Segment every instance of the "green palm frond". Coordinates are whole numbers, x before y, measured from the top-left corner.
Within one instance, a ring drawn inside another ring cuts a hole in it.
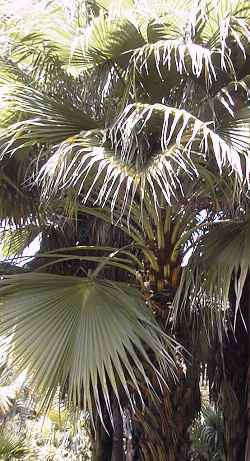
[[[26,72],[22,69],[20,67],[16,62],[9,58],[6,58],[0,57],[0,81],[1,85],[8,84],[11,82],[21,82],[25,84],[29,83],[31,81],[30,80]]]
[[[79,109],[66,102],[59,101],[52,97],[33,88],[21,84],[11,86],[4,96],[3,101],[13,113],[24,120],[19,121],[0,131],[0,141],[2,148],[2,155],[6,152],[12,152],[16,150],[15,143],[19,142],[19,146],[31,146],[40,143],[55,143],[63,140],[83,130],[97,128],[97,123]]]
[[[47,37],[43,33],[39,32],[33,32],[23,36],[18,37],[19,41],[15,41],[13,37],[11,44],[12,47],[11,54],[13,58],[18,64],[23,63],[32,67],[36,64],[35,58],[39,56],[41,52],[44,52],[44,55],[47,56],[55,57],[59,55],[60,50],[59,46]]]
[[[80,64],[88,68],[98,65],[108,60],[112,63],[115,62],[123,68],[128,66],[131,53],[130,63],[141,75],[142,81],[148,76],[150,80],[155,66],[156,67],[161,80],[170,86],[169,77],[170,69],[172,74],[171,82],[176,81],[177,73],[187,78],[192,75],[196,78],[202,76],[208,88],[220,77],[228,80],[228,75],[235,76],[234,62],[231,58],[231,52],[226,43],[225,33],[229,34],[229,30],[225,29],[229,20],[231,35],[242,50],[243,45],[238,37],[237,26],[242,23],[242,32],[244,40],[249,39],[248,29],[241,16],[242,11],[247,9],[234,7],[231,12],[230,23],[228,16],[228,6],[223,5],[221,12],[213,2],[196,2],[195,5],[186,6],[186,15],[178,15],[174,8],[167,5],[161,8],[165,13],[153,19],[149,18],[141,24],[141,30],[147,29],[145,40],[140,34],[133,23],[121,17],[111,18],[105,15],[101,15],[92,22],[91,28],[88,32],[82,55],[79,49],[73,54],[72,63]],[[206,30],[212,31],[215,26],[217,40],[208,39]],[[221,25],[221,21],[225,21],[224,35],[216,30]],[[137,17],[132,8],[131,12],[132,16]],[[151,87],[148,82],[147,89]],[[184,36],[189,34],[188,39]]]
[[[219,2],[216,2],[212,0],[208,9],[207,19],[204,23],[201,33],[201,40],[211,47],[221,48],[223,54],[229,51],[232,40],[237,46],[239,53],[245,54],[245,50],[249,43],[250,37],[249,25],[250,13],[250,9],[248,0],[223,0]]]
[[[196,422],[191,430],[191,434],[192,446],[194,453],[196,453],[203,457],[203,459],[210,461],[226,461],[224,445],[224,425],[223,416],[222,412],[218,409],[214,409],[209,406],[203,406],[201,413],[200,420],[196,421]]]
[[[202,21],[206,20],[206,12],[207,8],[206,1],[194,0],[170,0],[168,2],[148,1],[148,0],[144,2],[145,6],[147,5],[147,11],[145,7],[145,13],[147,12],[149,16],[147,23],[147,42],[152,43],[162,40],[176,40],[178,39],[184,41],[193,39],[194,33]]]
[[[78,79],[73,77],[68,71],[69,59],[65,54],[65,50],[60,44],[48,39],[43,33],[31,33],[13,42],[11,54],[11,59],[3,59],[0,65],[0,78],[8,76],[8,80],[13,79],[13,80],[25,83],[39,90],[46,91],[52,96],[61,97],[68,100],[70,105],[70,100],[77,92],[79,100],[82,87]]]
[[[167,15],[155,18],[150,21],[147,26],[147,40],[149,43],[153,43],[157,42],[161,40],[176,40],[181,37],[182,32],[180,28],[180,23],[179,18],[172,15]]]
[[[129,251],[130,244],[127,249],[123,248],[108,247],[95,245],[82,245],[68,248],[58,248],[60,249],[37,254],[35,258],[41,258],[46,262],[39,267],[39,271],[43,271],[47,268],[61,262],[69,261],[90,262],[97,264],[95,271],[98,275],[105,267],[115,267],[131,274],[135,277],[137,270],[143,268],[141,261],[133,253]],[[98,215],[98,213],[93,213],[92,215]],[[91,211],[87,214],[91,215]]]
[[[17,434],[12,434],[6,430],[2,429],[0,431],[0,458],[6,461],[11,461],[17,459],[21,459],[25,456],[31,455],[32,451],[31,447],[29,443],[25,441]]]
[[[11,229],[3,230],[0,235],[1,251],[3,256],[8,258],[22,255],[23,251],[30,245],[41,232],[41,227],[34,224],[28,224],[24,227],[18,227],[15,229]]]
[[[134,365],[150,388],[150,384],[143,363],[154,367],[149,356],[149,350],[154,351],[159,362],[164,364],[169,374],[173,373],[173,363],[171,357],[172,341],[163,335],[144,303],[139,292],[127,284],[102,280],[37,273],[27,273],[22,275],[5,277],[0,283],[1,305],[0,309],[1,319],[0,334],[13,334],[13,351],[16,365],[21,369],[27,369],[33,378],[33,384],[43,393],[45,407],[51,402],[58,389],[62,392],[67,392],[69,400],[76,406],[82,406],[92,412],[93,399],[101,415],[100,398],[100,390],[103,394],[109,413],[110,405],[108,387],[109,382],[120,402],[119,386],[123,387],[131,402],[128,380],[129,378],[139,393],[140,391],[134,369]]]
[[[212,109],[215,113],[217,117],[220,116],[220,118],[226,119],[230,116],[235,117],[236,113],[243,109],[244,106],[247,106],[250,93],[250,75],[246,75],[243,79],[239,80],[232,81],[226,86],[222,88],[219,92],[215,94],[213,98],[209,98],[209,103]],[[204,102],[204,109],[208,108],[207,107],[208,101],[207,98]],[[223,109],[221,112],[221,108]]]
[[[156,68],[161,79],[165,84],[170,86],[176,83],[176,78],[179,79],[183,76],[187,78],[191,75],[198,79],[202,75],[204,78],[204,82],[208,88],[216,81],[217,73],[213,58],[218,54],[217,50],[211,50],[195,43],[185,43],[181,40],[160,40],[153,44],[149,43],[134,51],[131,61],[132,64],[140,74],[143,73],[143,79],[148,73],[150,76],[150,69]],[[228,65],[226,69],[230,72]]]
[[[74,51],[70,61],[72,65],[81,65],[84,69],[88,69],[104,63],[110,61],[111,64],[115,62],[122,65],[123,61],[128,64],[130,54],[128,53],[132,50],[142,45],[144,41],[140,33],[134,25],[128,20],[123,18],[111,19],[103,15],[93,20],[84,42],[82,44],[82,53]]]
[[[249,154],[250,126],[250,106],[247,106],[242,109],[233,117],[219,126],[217,131],[220,135],[222,139],[224,139],[227,144],[232,146],[232,149],[247,155],[246,156],[246,178],[249,184],[249,170],[250,166],[249,163]]]
[[[158,104],[152,105],[135,104],[127,107],[112,129],[109,141],[106,132],[92,131],[71,139],[70,143],[66,141],[60,145],[39,172],[38,182],[42,184],[42,189],[45,196],[50,196],[68,188],[77,195],[81,195],[84,201],[95,198],[95,202],[104,206],[111,198],[113,210],[121,191],[124,197],[124,208],[132,202],[137,192],[143,201],[146,192],[153,196],[156,209],[158,201],[157,194],[159,190],[164,196],[169,205],[180,186],[178,172],[182,172],[192,177],[198,174],[194,163],[197,157],[214,158],[220,171],[225,167],[229,167],[239,179],[243,178],[242,162],[245,158],[249,165],[248,153],[243,152],[242,159],[237,149],[238,133],[240,140],[244,137],[246,144],[249,138],[249,124],[240,120],[238,126],[230,126],[227,133],[224,126],[224,132],[225,140],[214,131],[210,125],[201,121],[186,111]]]
[[[229,302],[229,292],[233,282],[236,296],[235,315],[235,321],[239,311],[241,298],[243,289],[250,266],[250,253],[249,249],[250,233],[250,223],[249,219],[245,219],[238,222],[229,221],[221,222],[215,222],[208,233],[198,239],[197,246],[191,258],[187,267],[183,273],[181,285],[179,289],[179,294],[186,295],[183,297],[190,297],[194,303],[203,298],[205,303],[210,299],[219,304],[226,310]]]
[[[38,199],[35,194],[32,198],[23,185],[21,178],[19,176],[19,167],[12,157],[7,168],[7,171],[0,171],[0,219],[1,223],[4,222],[4,225],[22,225],[30,222],[34,222],[39,215],[38,204]],[[25,161],[23,166],[26,166]]]

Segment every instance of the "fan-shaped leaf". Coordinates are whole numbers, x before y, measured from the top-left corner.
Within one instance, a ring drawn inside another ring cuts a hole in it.
[[[66,389],[69,399],[76,406],[84,405],[91,413],[94,399],[100,414],[100,390],[103,394],[109,412],[110,406],[108,387],[109,381],[119,399],[119,386],[122,385],[129,397],[128,378],[132,380],[135,387],[139,392],[138,383],[133,369],[134,365],[143,376],[146,383],[151,386],[144,369],[143,362],[153,366],[148,354],[149,349],[154,351],[160,362],[168,362],[169,372],[173,371],[172,359],[167,349],[172,343],[161,332],[144,304],[139,292],[126,284],[112,282],[105,280],[84,279],[72,277],[37,273],[30,273],[16,276],[8,276],[0,282],[0,292],[1,300],[0,313],[1,317],[0,334],[13,334],[13,351],[16,363],[20,369],[27,368],[33,377],[33,383],[43,392],[45,404],[49,404],[58,389],[62,392]]]
[[[143,83],[146,84],[147,80],[147,76],[152,77],[151,72],[156,68],[161,81],[165,83],[166,89],[176,84],[176,79],[185,78],[192,76],[197,79],[202,76],[205,84],[209,89],[218,77],[217,73],[223,72],[223,66],[217,63],[219,52],[217,49],[212,50],[192,42],[184,43],[180,40],[161,40],[154,43],[147,44],[142,47],[135,50],[131,59],[131,64],[142,76]],[[230,59],[224,66],[229,75],[233,70],[230,64]],[[150,89],[150,80],[148,83]]]
[[[250,266],[250,221],[248,219],[238,222],[215,222],[212,229],[206,234],[198,240],[196,248],[190,260],[189,264],[183,273],[181,285],[179,289],[179,294],[184,294],[186,298],[188,295],[192,301],[205,299],[208,297],[216,303],[219,303],[225,310],[228,306],[229,298],[229,292],[232,281],[234,281],[236,299],[235,314],[235,321],[239,311],[241,297],[243,289]]]
[[[77,55],[73,53],[71,60],[72,64],[77,64],[82,66],[86,69],[102,64],[107,61],[121,63],[124,59],[128,64],[129,58],[129,54],[126,58],[126,53],[140,46],[144,43],[143,39],[140,33],[130,21],[124,18],[110,19],[105,16],[101,16],[93,20],[90,29],[84,38],[82,56]]]
[[[33,224],[28,224],[24,227],[20,227],[15,229],[10,229],[2,231],[2,235],[0,236],[0,240],[2,247],[2,253],[4,257],[19,256],[22,254],[26,247],[28,247],[39,234],[41,232],[41,228]]]
[[[46,94],[25,85],[12,85],[4,95],[3,101],[12,112],[16,114],[16,118],[21,117],[22,121],[21,120],[0,131],[0,140],[2,153],[15,151],[15,143],[19,140],[19,146],[32,145],[39,143],[55,143],[75,134],[83,130],[96,128],[98,124],[78,109],[72,105],[70,106],[68,101],[64,103]]]
[[[157,195],[158,191],[162,192],[167,202],[170,203],[180,185],[178,175],[179,170],[191,176],[198,174],[194,163],[195,155],[214,157],[220,170],[227,165],[235,172],[238,178],[243,178],[241,158],[236,149],[237,138],[233,147],[223,139],[206,124],[185,111],[158,104],[152,105],[137,104],[128,106],[114,126],[111,132],[111,140],[114,147],[108,142],[107,135],[98,131],[88,132],[60,145],[52,156],[40,171],[37,182],[42,182],[44,195],[49,196],[57,193],[62,189],[69,188],[82,197],[85,202],[90,198],[103,206],[111,199],[111,208],[114,209],[118,198],[122,192],[124,198],[122,210],[132,203],[137,191],[143,201],[146,190],[153,198],[156,209],[158,202]]]
[[[11,433],[6,430],[1,429],[0,434],[0,457],[6,461],[11,461],[14,459],[23,459],[24,456],[32,455],[32,449],[29,443],[25,442],[19,435]]]

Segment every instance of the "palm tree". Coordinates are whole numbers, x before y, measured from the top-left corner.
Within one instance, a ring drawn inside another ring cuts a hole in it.
[[[18,224],[25,233],[28,226],[53,224],[58,216],[78,222],[87,214],[121,229],[128,242],[125,246],[80,245],[58,248],[41,255],[46,261],[38,270],[7,276],[1,282],[1,333],[13,333],[13,345],[20,368],[28,366],[36,385],[44,395],[44,406],[48,406],[59,387],[62,397],[77,406],[88,408],[93,419],[96,409],[103,425],[107,425],[105,413],[111,417],[115,400],[119,408],[127,399],[133,410],[133,418],[139,434],[139,449],[143,460],[187,460],[189,446],[188,429],[196,410],[197,367],[176,346],[176,340],[190,352],[194,352],[194,345],[186,317],[174,315],[173,302],[181,280],[185,256],[200,234],[209,231],[211,221],[229,216],[234,219],[249,184],[249,76],[250,9],[247,1],[182,1],[174,2],[118,2],[89,3],[86,15],[66,15],[52,3],[33,28],[20,26],[10,40],[0,65],[3,107],[1,113],[0,154],[4,170],[13,177],[13,165],[17,162],[23,201],[32,205],[31,209],[23,208]],[[48,268],[57,263],[79,261],[83,270],[87,261],[88,273],[83,277],[48,273]],[[114,280],[114,268],[126,273],[125,282]],[[0,217],[16,222],[9,206]],[[186,299],[191,288],[191,280],[186,293]],[[152,397],[152,383],[157,399]]]

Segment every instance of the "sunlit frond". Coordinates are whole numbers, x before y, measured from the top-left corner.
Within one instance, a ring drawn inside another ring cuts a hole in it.
[[[246,56],[246,51],[249,46],[250,38],[249,22],[250,16],[250,9],[248,0],[223,0],[219,2],[212,0],[208,9],[207,19],[203,26],[201,33],[201,40],[210,47],[220,48],[222,52],[222,62],[225,57],[230,51],[231,47],[236,45],[237,52],[245,58]]]
[[[239,179],[243,179],[243,174],[240,154],[236,151],[237,138],[233,147],[215,132],[209,125],[201,121],[185,111],[158,104],[152,105],[137,104],[128,106],[111,130],[111,136],[109,141],[107,134],[96,131],[88,132],[63,143],[56,147],[55,152],[41,169],[37,181],[41,183],[44,195],[48,197],[69,188],[82,198],[85,202],[89,199],[103,206],[111,199],[111,208],[114,209],[118,196],[123,195],[123,209],[132,204],[137,192],[143,201],[146,190],[152,196],[156,209],[158,203],[157,194],[160,190],[168,204],[172,202],[176,189],[181,190],[179,179],[180,170],[191,177],[198,174],[195,165],[196,156],[215,158],[220,171],[227,166],[234,172]],[[247,140],[248,128],[240,125],[241,135]],[[237,133],[232,131],[233,136]]]
[[[214,57],[219,54],[217,50],[211,50],[195,43],[185,43],[181,40],[161,40],[154,43],[147,44],[142,47],[135,50],[130,61],[140,74],[143,73],[143,79],[148,73],[150,76],[150,69],[155,66],[162,81],[166,81],[166,85],[172,85],[178,75],[186,77],[191,76],[198,78],[202,75],[205,80],[205,84],[210,87],[217,77],[217,71],[214,62]],[[171,77],[171,83],[168,81]],[[170,77],[168,72],[171,72]],[[230,70],[227,65],[229,72]]]
[[[61,44],[48,39],[46,35],[37,32],[29,34],[15,40],[12,46],[11,56],[12,60],[5,59],[0,66],[0,77],[8,71],[8,77],[11,77],[15,81],[23,82],[30,85],[39,90],[46,91],[52,96],[66,100],[70,103],[70,99],[81,100],[81,95],[82,85],[77,77],[74,78],[68,71],[69,59],[68,53]],[[15,75],[13,67],[15,67],[18,75],[24,75],[23,79]]]

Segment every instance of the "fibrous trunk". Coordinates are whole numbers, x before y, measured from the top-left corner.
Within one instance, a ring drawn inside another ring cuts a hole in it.
[[[96,414],[95,423],[95,427],[93,431],[92,438],[92,461],[111,461],[112,451],[112,430],[108,418],[105,418],[105,424],[106,422],[108,427],[105,429],[100,418],[98,414]]]
[[[192,354],[188,355],[182,354],[176,356],[176,380],[166,376],[168,387],[160,387],[155,378],[152,377],[154,385],[154,389],[157,389],[157,398],[153,400],[145,388],[144,397],[146,405],[136,412],[134,416],[134,424],[137,434],[139,434],[137,443],[139,447],[140,457],[132,460],[133,461],[141,460],[146,461],[187,461],[189,458],[190,444],[189,429],[192,422],[200,407],[200,393],[199,386],[200,364],[195,357],[195,349],[192,342],[191,326],[184,323],[175,326],[175,338]],[[170,333],[170,326],[164,317],[166,314],[166,310],[162,310],[162,304],[158,304],[158,309],[157,319],[166,333]],[[166,304],[169,306],[169,299]],[[164,312],[160,318],[161,312]]]
[[[112,423],[106,408],[104,402],[102,406],[102,416],[103,422],[96,411],[95,422],[92,435],[93,438],[92,443],[92,461],[123,461],[124,457],[123,438],[123,421],[120,409],[117,400],[112,392],[110,391],[112,403]]]
[[[224,367],[224,374],[221,379],[220,393],[220,397],[222,401],[225,424],[226,454],[227,461],[250,461],[250,436],[249,432],[250,402],[249,387],[250,383],[249,364],[249,304],[250,300],[249,296],[250,282],[249,277],[245,285],[240,303],[241,314],[238,313],[235,330],[230,332],[223,349]],[[232,298],[232,305],[235,305],[235,300]]]

